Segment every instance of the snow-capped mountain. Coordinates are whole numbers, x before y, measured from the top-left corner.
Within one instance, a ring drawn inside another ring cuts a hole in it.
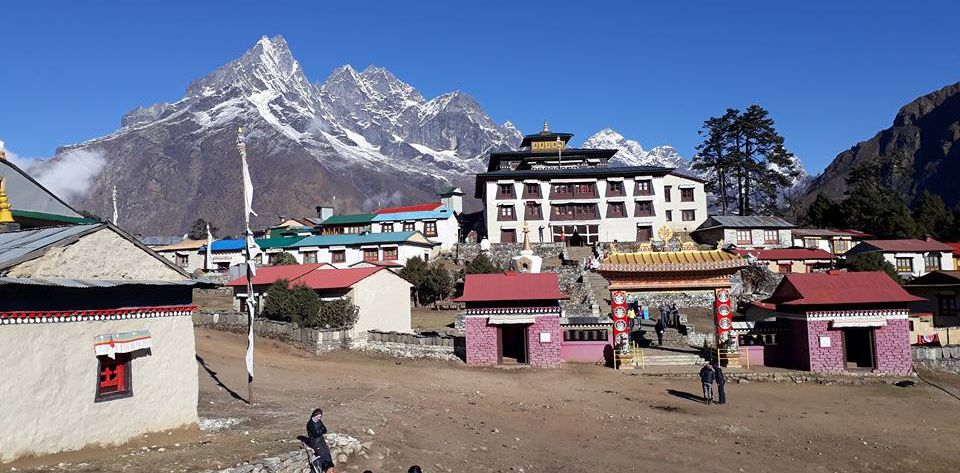
[[[611,165],[634,166],[642,166],[646,165],[655,166],[673,167],[683,172],[690,172],[690,160],[681,156],[674,148],[668,145],[658,146],[646,151],[638,141],[627,139],[622,135],[609,128],[605,128],[589,137],[583,143],[581,147],[591,149],[618,149],[618,153],[611,159]]]
[[[56,159],[68,159],[71,151],[84,150],[103,156],[107,163],[86,194],[75,200],[78,207],[105,215],[111,207],[110,190],[116,184],[122,226],[141,233],[182,234],[193,218],[204,218],[231,232],[240,228],[241,211],[231,211],[240,200],[239,163],[235,145],[237,127],[244,126],[255,193],[256,226],[271,226],[279,215],[311,215],[319,203],[335,203],[338,212],[367,210],[376,206],[431,200],[436,188],[450,183],[472,190],[474,173],[485,168],[485,154],[492,150],[513,149],[522,136],[509,122],[499,124],[493,121],[472,98],[458,90],[429,100],[385,69],[371,66],[360,73],[348,65],[335,69],[323,83],[311,83],[282,37],[264,38],[242,56],[189,85],[182,100],[137,108],[122,117],[121,128],[112,134],[58,150]],[[124,215],[136,215],[138,220],[124,220]]]

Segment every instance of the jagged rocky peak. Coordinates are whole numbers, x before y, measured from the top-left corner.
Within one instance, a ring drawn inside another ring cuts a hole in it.
[[[628,139],[619,133],[610,128],[606,128],[596,133],[585,140],[582,147],[592,149],[615,149],[619,150],[612,160],[612,164],[617,165],[635,166],[646,165],[672,167],[687,171],[690,167],[690,161],[679,154],[672,146],[666,145],[657,146],[648,151],[637,141]]]
[[[187,90],[187,96],[202,96],[233,87],[238,87],[246,91],[255,91],[272,89],[284,92],[297,88],[302,92],[308,92],[310,88],[309,83],[285,40],[280,35],[269,39],[265,36],[239,58],[225,65],[203,78],[192,82]]]
[[[169,111],[175,109],[174,105],[167,103],[161,103],[143,107],[138,107],[128,112],[121,118],[121,127],[133,126],[153,122],[163,117]]]
[[[380,66],[370,65],[359,75],[371,89],[385,96],[392,96],[404,98],[416,103],[422,103],[424,100],[420,93],[412,86],[400,80],[387,69]]]

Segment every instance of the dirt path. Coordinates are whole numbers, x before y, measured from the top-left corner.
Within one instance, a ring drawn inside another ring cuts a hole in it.
[[[685,398],[700,389],[694,382],[631,375],[589,365],[567,365],[557,370],[528,370],[472,369],[442,362],[377,359],[346,351],[315,358],[271,341],[258,340],[256,398],[252,407],[230,395],[228,388],[245,397],[242,336],[201,329],[197,331],[198,351],[206,367],[201,369],[201,418],[238,419],[241,423],[221,432],[180,432],[166,437],[179,439],[177,448],[160,433],[120,448],[42,459],[48,465],[67,460],[71,471],[191,471],[230,465],[295,449],[309,410],[322,406],[329,429],[373,442],[373,453],[367,463],[345,465],[345,470],[402,471],[416,462],[427,471],[481,472],[500,471],[549,472],[616,471],[780,471],[955,471],[955,452],[960,451],[960,401],[925,384],[905,389],[888,385],[830,386],[807,384],[750,383],[728,386],[728,406],[707,406]],[[936,382],[955,393],[960,392],[960,377],[938,374]]]

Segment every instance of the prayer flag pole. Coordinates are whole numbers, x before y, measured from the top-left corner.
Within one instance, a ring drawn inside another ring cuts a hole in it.
[[[241,158],[243,183],[245,235],[245,250],[244,254],[247,280],[247,291],[246,306],[248,314],[248,321],[247,348],[245,360],[248,376],[248,403],[253,404],[254,354],[254,337],[253,328],[255,313],[253,282],[256,271],[255,261],[253,259],[253,251],[259,249],[253,237],[253,233],[250,228],[250,215],[258,215],[252,210],[253,190],[252,183],[247,162],[246,149],[242,126],[237,133],[237,147]]]

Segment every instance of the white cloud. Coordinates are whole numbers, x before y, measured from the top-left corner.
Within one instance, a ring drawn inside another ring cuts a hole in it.
[[[40,183],[56,195],[66,200],[70,200],[86,193],[92,184],[95,177],[102,171],[106,164],[105,154],[99,150],[73,150],[51,159],[38,159],[21,157],[7,150],[7,158],[16,165],[32,176]]]

